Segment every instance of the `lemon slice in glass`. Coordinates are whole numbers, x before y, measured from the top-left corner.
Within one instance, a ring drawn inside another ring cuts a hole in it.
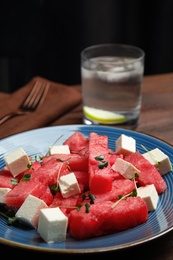
[[[126,121],[126,117],[120,114],[109,111],[98,109],[86,106],[84,106],[83,109],[83,111],[86,117],[91,120],[101,123],[106,123],[110,124],[117,123],[121,123]]]

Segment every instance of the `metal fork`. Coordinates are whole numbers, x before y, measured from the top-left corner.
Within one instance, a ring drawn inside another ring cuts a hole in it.
[[[49,88],[49,84],[45,82],[44,83],[38,80],[37,80],[34,85],[30,92],[24,100],[19,106],[17,111],[9,113],[0,118],[0,125],[5,122],[9,119],[16,116],[23,115],[27,113],[35,111],[43,102],[47,94]]]

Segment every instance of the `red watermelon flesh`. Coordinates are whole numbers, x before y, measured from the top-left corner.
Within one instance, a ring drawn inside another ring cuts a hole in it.
[[[67,216],[72,209],[73,211],[75,207],[76,208],[78,200],[79,195],[72,196],[67,198],[63,198],[63,197],[59,191],[54,197],[53,201],[52,202],[49,206],[50,207],[60,207],[61,211],[62,210]]]
[[[40,199],[44,201],[48,206],[52,203],[54,197],[53,196],[49,187],[47,187],[45,191],[39,198]]]
[[[13,189],[15,185],[13,183],[12,185],[12,180],[15,180],[17,184],[23,176],[28,173],[31,174],[40,167],[40,163],[39,162],[35,162],[33,163],[31,168],[26,170],[26,171],[21,173],[15,177],[14,178],[10,171],[7,167],[4,167],[0,172],[0,187],[3,188],[9,188]]]
[[[92,165],[98,164],[98,161],[94,158],[101,155],[102,155],[107,158],[108,157],[109,157],[108,139],[108,136],[104,135],[98,135],[97,133],[93,132],[91,132],[89,138],[89,152],[88,150],[89,156],[89,164]]]
[[[14,187],[14,186],[11,181],[12,179],[15,180],[17,181],[15,182],[18,182],[18,178],[16,177],[14,178],[10,171],[7,169],[3,169],[2,171],[1,169],[0,176],[0,188],[8,188],[13,189]]]
[[[75,132],[63,142],[63,145],[68,145],[71,153],[78,153],[82,155],[86,154],[86,153],[88,149],[88,145],[89,141],[88,138],[85,137],[81,132],[77,131]]]
[[[124,179],[124,176],[118,172],[114,171],[111,167],[110,172],[110,174],[114,181],[115,180],[119,180]]]
[[[10,191],[4,196],[4,201],[7,206],[18,207],[20,207],[28,195],[30,194],[39,198],[46,190],[47,188],[47,186],[37,181],[28,180],[30,181],[20,181],[18,185],[17,185]]]
[[[96,194],[100,194],[111,191],[112,187],[113,178],[112,177],[109,173],[111,169],[110,166],[110,165],[105,168],[101,169],[98,168],[98,165],[93,165],[89,167],[89,188],[91,192],[91,193]]]
[[[105,201],[110,201],[115,202],[118,200],[119,196],[124,196],[130,194],[136,187],[134,181],[133,181],[123,178],[124,179],[114,180],[113,182],[111,191],[103,193],[97,194],[93,194],[89,191],[87,191],[81,196],[79,196],[79,199],[78,204],[81,204],[90,203],[91,198],[87,195],[91,194],[94,198],[94,204],[98,203],[102,203]],[[85,199],[83,199],[83,195],[85,194]]]
[[[89,213],[87,213],[84,205],[79,211],[75,210],[71,211],[69,215],[69,227],[71,236],[76,239],[81,240],[110,234],[116,232],[132,228],[147,221],[148,219],[148,211],[147,206],[144,200],[139,197],[128,197],[127,199],[120,202],[113,208],[111,207],[113,203],[109,201],[102,203],[94,204],[90,205],[90,209]]]
[[[82,193],[88,190],[89,188],[88,180],[89,180],[88,172],[80,171],[73,171],[78,182],[81,190],[81,194]]]
[[[31,174],[36,171],[41,167],[41,165],[39,161],[34,161],[29,169],[27,169],[24,173],[23,171],[23,175],[28,173]]]
[[[125,157],[121,154],[110,153],[110,165],[112,166],[116,160],[118,158],[124,159],[123,158]]]
[[[140,170],[139,178],[136,178],[136,180],[139,186],[146,186],[144,185],[154,184],[158,194],[162,193],[165,191],[167,187],[166,183],[163,178],[158,171],[154,165],[153,165],[146,159],[142,156],[139,151],[136,152],[131,154],[125,157],[125,160],[133,164],[136,168]]]
[[[56,160],[56,159],[52,157],[51,159],[46,162],[48,163],[43,164],[39,169],[32,174],[32,180],[37,181],[44,184],[48,186],[51,185],[53,185],[57,183],[57,179],[61,174],[64,170],[65,172],[67,168],[67,163],[65,162],[60,162]]]
[[[106,201],[110,201],[114,202],[118,200],[118,196],[124,196],[130,193],[135,189],[135,185],[134,181],[133,181],[126,179],[122,178],[124,179],[114,180],[112,184],[112,188],[111,191],[105,193],[99,194],[96,195],[95,203],[98,203]]]
[[[83,155],[75,154],[54,154],[52,155],[43,157],[42,161],[42,165],[46,164],[48,160],[52,159],[50,158],[54,158],[58,161],[63,161],[68,163],[68,165],[72,171],[88,171],[88,154]]]
[[[100,193],[102,193],[110,191],[112,187],[112,183],[113,179],[109,173],[111,168],[110,166],[109,159],[110,159],[108,145],[108,137],[105,135],[99,135],[95,132],[91,132],[89,138],[89,151],[88,149],[89,159],[88,169],[89,175],[89,186],[91,193],[95,194]],[[100,163],[105,162],[103,161],[108,162],[108,166],[101,168],[99,166]],[[101,157],[99,156],[103,156],[103,160],[97,160],[96,157]]]

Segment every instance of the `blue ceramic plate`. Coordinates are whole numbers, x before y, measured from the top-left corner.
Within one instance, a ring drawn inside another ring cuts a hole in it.
[[[68,236],[65,242],[60,242],[48,244],[41,240],[36,230],[24,228],[18,228],[14,226],[8,226],[5,218],[0,215],[0,243],[25,249],[29,249],[37,251],[59,253],[89,253],[104,252],[123,249],[141,244],[157,238],[167,233],[173,229],[173,171],[164,176],[168,188],[163,194],[159,196],[159,202],[156,210],[150,213],[149,214],[149,219],[146,223],[131,229],[114,234],[86,240],[82,241],[77,241]],[[0,169],[2,169],[5,164],[3,160],[4,155],[17,148],[22,147],[28,154],[32,156],[45,154],[48,150],[49,146],[53,144],[62,134],[63,136],[59,141],[60,144],[75,131],[79,131],[87,137],[91,131],[95,132],[102,135],[107,135],[109,138],[109,147],[113,149],[115,148],[115,141],[121,134],[125,134],[136,139],[137,145],[137,149],[143,153],[145,152],[141,145],[145,146],[149,150],[153,149],[157,147],[169,156],[172,165],[173,163],[173,147],[166,143],[151,136],[141,133],[129,130],[119,128],[96,126],[72,125],[67,126],[62,126],[48,127],[29,131],[6,138],[0,141]]]

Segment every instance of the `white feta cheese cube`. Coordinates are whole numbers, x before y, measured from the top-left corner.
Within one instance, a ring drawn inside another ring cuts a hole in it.
[[[124,134],[123,134],[116,140],[115,147],[115,152],[118,154],[128,155],[128,154],[136,152],[136,141],[135,139]]]
[[[137,195],[141,197],[143,199],[144,199],[147,205],[148,209],[148,211],[152,211],[156,209],[158,203],[159,197],[156,189],[154,185],[155,184],[149,184],[151,185],[142,186],[138,188],[137,189]]]
[[[13,176],[15,177],[19,174],[28,169],[28,164],[31,164],[30,158],[29,157],[23,149],[24,148],[18,148],[18,149],[12,152],[5,156],[4,155],[4,160],[6,164],[6,165],[10,171]]]
[[[171,171],[172,171],[172,166],[169,157],[158,148],[156,148],[154,149],[142,154],[149,162],[155,166],[160,173],[162,175],[163,175]]]
[[[113,165],[112,164],[112,169],[117,172],[124,176],[125,178],[129,179],[133,179],[135,178],[135,174],[139,174],[140,172],[141,171],[137,169],[134,165],[129,162],[128,162],[121,158],[117,158]]]
[[[73,195],[78,194],[81,192],[80,189],[78,182],[74,173],[72,172],[66,175],[61,176],[59,180],[58,181],[60,182],[58,182],[61,193],[64,198],[67,198]]]
[[[4,203],[4,196],[12,189],[8,188],[0,188],[0,203]]]
[[[58,241],[65,241],[66,237],[67,230],[68,224],[68,219],[66,215],[61,211],[59,207],[57,207],[53,208],[41,209],[38,224],[38,228],[37,230],[38,232],[45,242],[50,243],[52,243]]]
[[[50,154],[70,154],[70,150],[68,145],[56,145],[58,146],[55,145],[53,146],[51,146],[50,149]]]
[[[46,208],[48,207],[46,203],[42,200],[32,195],[28,195],[27,197],[21,206],[16,213],[15,216],[18,220],[26,224],[35,228],[37,228],[38,224],[38,222],[40,211],[42,208]]]

